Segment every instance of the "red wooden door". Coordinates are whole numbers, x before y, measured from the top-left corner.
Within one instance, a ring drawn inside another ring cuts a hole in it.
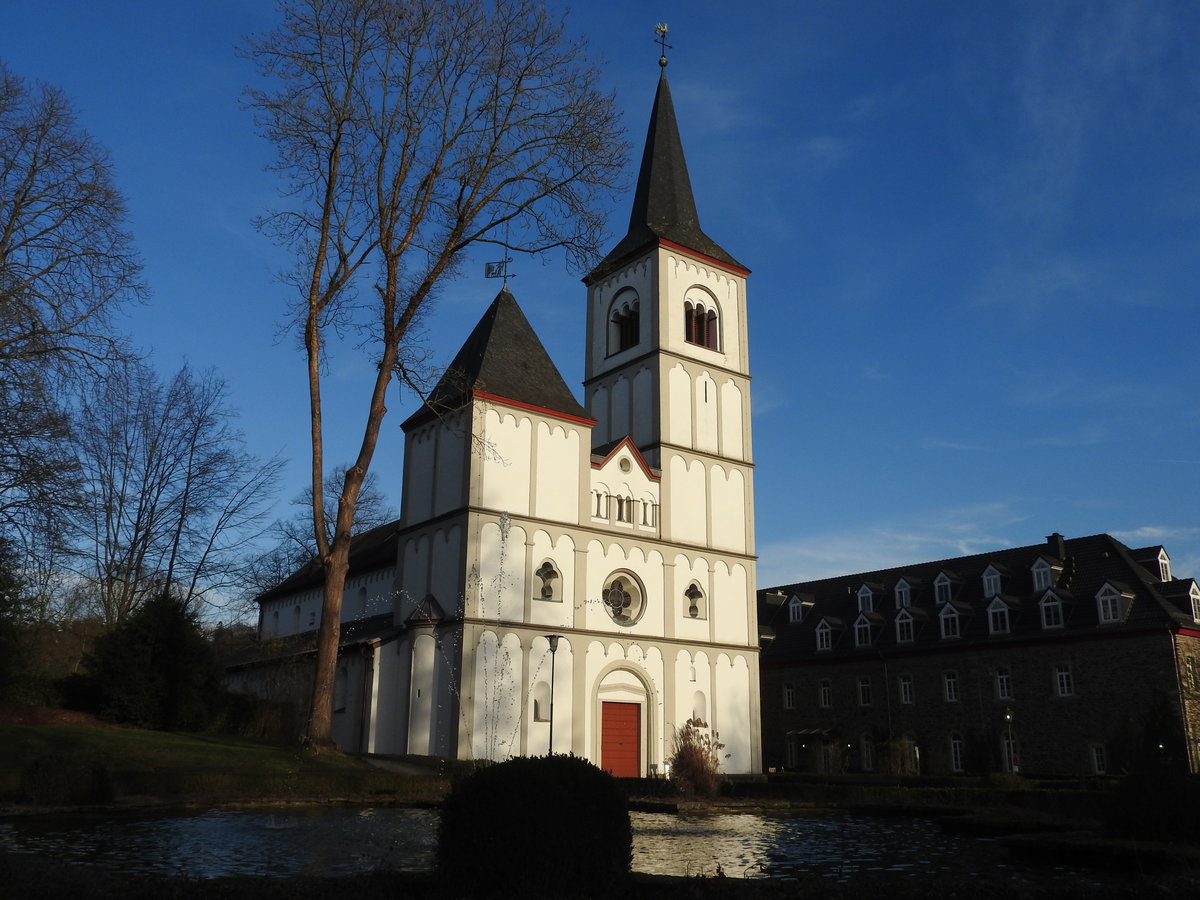
[[[636,703],[603,702],[602,708],[601,768],[616,777],[640,777],[640,706]]]

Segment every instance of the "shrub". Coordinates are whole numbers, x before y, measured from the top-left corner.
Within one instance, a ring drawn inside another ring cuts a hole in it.
[[[718,793],[721,783],[719,771],[720,761],[720,751],[726,746],[720,741],[718,732],[709,733],[707,723],[694,717],[686,721],[683,727],[675,732],[673,746],[673,752],[669,761],[671,778],[679,794],[686,797],[712,797]]]
[[[437,855],[439,875],[465,897],[525,892],[535,896],[591,895],[609,889],[627,876],[631,864],[632,836],[625,796],[613,778],[587,761],[567,754],[533,758],[518,758],[480,768],[456,782],[443,806]]]

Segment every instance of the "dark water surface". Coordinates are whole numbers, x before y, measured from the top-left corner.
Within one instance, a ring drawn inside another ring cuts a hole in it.
[[[204,878],[232,875],[342,875],[381,869],[427,872],[434,864],[438,811],[417,809],[322,807],[263,810],[217,809],[193,814],[33,816],[0,820],[0,847],[12,852],[33,853],[125,872],[167,874]],[[1007,865],[1005,853],[994,842],[943,833],[932,820],[865,816],[836,812],[801,815],[636,813],[631,813],[634,835],[633,870],[655,874],[688,875],[723,873],[731,877],[793,877],[810,872],[837,878],[870,872],[886,872],[904,876],[975,873],[987,877],[1021,875]],[[1068,870],[1038,870],[1038,878],[1074,876]]]

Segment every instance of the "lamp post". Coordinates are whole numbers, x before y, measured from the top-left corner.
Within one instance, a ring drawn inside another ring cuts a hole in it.
[[[561,635],[556,634],[545,635],[548,642],[551,655],[551,678],[549,708],[549,740],[548,755],[552,755],[554,750],[553,738],[554,716],[555,670],[556,652]]]
[[[1005,717],[1007,730],[1006,747],[1006,754],[1010,773],[1014,773],[1016,770],[1014,747],[1012,737],[1012,712],[1011,708],[1006,708],[1005,713]]]

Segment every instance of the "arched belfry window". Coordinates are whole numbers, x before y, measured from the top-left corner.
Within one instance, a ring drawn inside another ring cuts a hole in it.
[[[616,297],[609,309],[607,352],[609,356],[635,346],[639,342],[640,332],[639,298],[633,290],[623,290]]]
[[[685,302],[685,340],[689,343],[715,350],[719,350],[719,318],[714,304],[689,300]]]
[[[555,596],[554,581],[560,577],[554,566],[550,561],[546,561],[536,570],[535,575],[541,582],[538,598],[547,601],[552,601],[562,599]]]

